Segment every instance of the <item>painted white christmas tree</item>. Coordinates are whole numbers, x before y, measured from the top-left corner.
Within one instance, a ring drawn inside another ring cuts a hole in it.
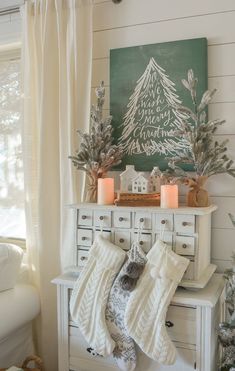
[[[133,93],[130,97],[127,107],[127,111],[123,118],[122,131],[118,144],[122,145],[125,153],[129,155],[144,154],[148,156],[156,154],[167,156],[175,156],[181,148],[185,148],[186,144],[181,138],[176,138],[175,133],[179,126],[181,121],[187,117],[172,107],[177,106],[182,103],[176,93],[175,84],[169,78],[163,68],[158,65],[154,58],[151,58],[147,67],[142,75],[138,80]]]

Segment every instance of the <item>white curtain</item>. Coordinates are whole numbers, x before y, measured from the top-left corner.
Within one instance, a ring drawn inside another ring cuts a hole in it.
[[[26,204],[26,215],[27,247],[34,280],[40,291],[41,299],[41,315],[37,325],[38,352],[43,358],[47,371],[57,371],[57,334],[56,311],[56,289],[50,281],[56,276],[67,266],[71,264],[74,244],[74,226],[72,210],[68,208],[69,204],[79,201],[81,193],[83,180],[82,175],[75,170],[67,156],[74,154],[78,146],[76,130],[88,131],[89,124],[91,73],[92,33],[92,0],[28,0],[22,8],[23,26],[23,50],[24,118],[23,140]]]

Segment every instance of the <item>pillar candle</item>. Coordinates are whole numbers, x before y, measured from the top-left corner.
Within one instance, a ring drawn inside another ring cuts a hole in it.
[[[170,184],[166,185],[161,185],[160,199],[161,201],[161,208],[178,208],[178,185],[174,184]]]
[[[97,203],[100,205],[110,205],[114,203],[114,179],[112,178],[98,178],[98,192]]]

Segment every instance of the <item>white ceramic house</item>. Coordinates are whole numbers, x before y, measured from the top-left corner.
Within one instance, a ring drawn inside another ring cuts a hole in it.
[[[137,177],[138,173],[135,170],[135,169],[134,165],[126,165],[126,170],[121,173],[120,176],[120,191],[123,192],[132,192],[132,180]]]
[[[159,168],[158,167],[154,167],[150,175],[149,180],[149,192],[160,192],[160,180],[161,172]]]
[[[135,193],[148,193],[149,191],[149,179],[146,178],[143,173],[139,173],[132,181],[132,192]]]

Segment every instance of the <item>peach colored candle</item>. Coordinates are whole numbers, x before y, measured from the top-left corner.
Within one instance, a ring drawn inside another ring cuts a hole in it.
[[[161,208],[178,208],[178,185],[172,184],[168,184],[170,185],[161,185],[161,191],[160,195],[161,203]]]
[[[110,205],[114,203],[114,179],[112,178],[98,178],[98,192],[97,203],[100,205]]]

